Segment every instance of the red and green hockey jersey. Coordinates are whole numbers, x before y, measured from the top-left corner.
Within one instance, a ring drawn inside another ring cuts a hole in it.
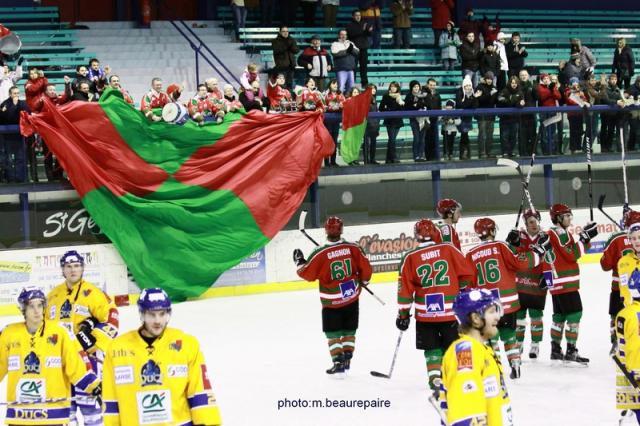
[[[476,286],[490,290],[499,295],[505,314],[516,312],[520,307],[516,284],[516,272],[529,270],[540,264],[540,258],[537,253],[527,252],[517,253],[502,241],[485,241],[471,249],[466,256],[476,269]]]
[[[556,226],[549,229],[548,233],[552,247],[551,254],[558,277],[553,277],[552,282],[549,288],[552,295],[573,292],[579,290],[579,266],[577,261],[585,252],[590,245],[585,246],[581,241],[575,241],[572,235],[561,227]],[[545,272],[547,272],[545,263]]]
[[[522,293],[535,296],[545,296],[548,290],[544,289],[541,289],[539,285],[542,278],[543,270],[543,260],[540,264],[532,268],[522,271],[516,271],[516,286],[519,293]],[[531,236],[523,229],[520,230],[520,244],[517,248],[518,253],[531,252],[531,246],[537,243],[538,239],[538,234]]]
[[[411,304],[415,303],[415,317],[417,322],[435,322],[456,321],[452,308],[453,301],[461,289],[473,283],[475,274],[472,266],[460,251],[451,244],[427,242],[410,251],[403,257],[399,269],[398,301],[400,316],[409,316]]]
[[[618,232],[611,235],[606,244],[600,262],[601,267],[605,271],[612,271],[612,276],[611,291],[619,291],[619,277],[617,265],[619,260],[626,254],[634,251],[628,239],[626,232]]]
[[[361,247],[356,244],[340,240],[317,248],[310,255],[307,263],[298,268],[297,272],[300,277],[308,281],[319,280],[319,286],[321,302],[324,308],[339,308],[349,305],[357,300],[361,292],[360,283],[371,280],[372,268]]]
[[[459,250],[461,250],[461,244],[456,230],[454,226],[450,224],[444,223],[439,223],[438,226],[440,230],[442,238],[442,242],[451,244],[455,246]]]

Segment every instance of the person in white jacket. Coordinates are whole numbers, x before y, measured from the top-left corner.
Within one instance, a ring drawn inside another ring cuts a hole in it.
[[[347,33],[344,29],[339,31],[339,35],[338,40],[332,43],[331,48],[331,52],[333,56],[334,64],[334,70],[336,73],[339,89],[342,93],[346,93],[355,83],[355,72],[359,50],[354,43],[347,39]]]
[[[496,46],[496,50],[500,57],[500,69],[498,73],[497,80],[497,89],[500,90],[504,89],[506,86],[506,79],[509,69],[505,46],[506,36],[503,32],[499,32],[496,41],[494,41],[494,45]]]
[[[18,60],[18,64],[14,71],[10,71],[7,65],[0,67],[0,104],[9,98],[9,89],[13,86],[22,78],[23,74],[23,69],[21,64],[23,59],[22,57]]]

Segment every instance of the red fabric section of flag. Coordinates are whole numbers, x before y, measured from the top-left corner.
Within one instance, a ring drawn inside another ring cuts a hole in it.
[[[333,153],[333,142],[323,122],[323,115],[319,112],[310,112],[275,115],[252,111],[231,126],[226,134],[213,145],[200,148],[182,166],[174,175],[177,180],[186,184],[201,186],[212,190],[223,189],[230,190],[248,206],[257,224],[267,238],[272,238],[284,225],[302,202],[310,185],[317,179],[323,158]]]
[[[343,103],[342,124],[342,129],[346,130],[352,127],[362,124],[367,117],[371,101],[372,93],[370,87],[366,91],[354,97],[348,99]]]

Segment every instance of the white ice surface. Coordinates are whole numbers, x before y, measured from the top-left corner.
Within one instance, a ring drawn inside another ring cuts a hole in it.
[[[315,290],[203,300],[175,305],[171,325],[197,336],[202,346],[225,426],[274,425],[335,426],[420,425],[439,425],[437,415],[427,401],[425,361],[422,352],[415,349],[415,333],[413,325],[404,335],[393,376],[390,380],[370,376],[370,370],[388,371],[398,334],[395,323],[397,309],[395,299],[396,284],[390,283],[371,287],[388,304],[384,307],[363,291],[360,302],[360,327],[357,333],[356,350],[349,377],[342,381],[329,378],[323,371],[331,365],[326,342],[321,329],[319,296]],[[618,413],[615,409],[614,364],[607,356],[610,349],[608,307],[611,275],[601,271],[598,264],[581,265],[581,292],[584,308],[578,345],[581,354],[592,360],[588,368],[575,368],[549,365],[549,329],[552,308],[551,299],[547,299],[544,336],[539,361],[530,362],[527,356],[529,337],[527,333],[522,378],[516,381],[506,378],[512,402],[515,426],[617,425]],[[293,400],[374,400],[390,400],[390,408],[278,408],[278,400]],[[120,310],[121,330],[129,330],[139,325],[139,318],[135,307],[127,307]],[[0,317],[0,326],[21,319],[17,317]],[[5,402],[5,381],[0,384],[0,400]]]

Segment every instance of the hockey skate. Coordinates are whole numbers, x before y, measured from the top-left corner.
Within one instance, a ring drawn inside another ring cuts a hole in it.
[[[560,344],[559,344],[555,342],[551,342],[551,353],[550,357],[551,361],[560,361],[564,360],[564,356]]]
[[[537,358],[539,354],[539,343],[537,342],[532,342],[531,345],[529,353],[529,358],[532,359],[537,359]]]
[[[510,363],[511,368],[510,377],[512,379],[517,379],[521,377],[521,373],[520,369],[521,361],[519,360],[512,360]]]
[[[344,358],[342,357],[338,357],[334,362],[333,366],[329,369],[326,370],[326,373],[337,379],[343,379],[345,376],[345,367]]]
[[[429,389],[431,392],[433,397],[436,401],[439,400],[442,381],[440,377],[436,377],[429,381]]]
[[[353,356],[353,353],[351,352],[345,352],[344,355],[344,367],[345,373],[349,371],[350,369],[350,363]]]
[[[571,364],[576,363],[585,366],[587,366],[589,362],[589,358],[582,357],[580,356],[576,347],[574,344],[567,344],[567,350],[565,355],[564,360],[566,364]]]

